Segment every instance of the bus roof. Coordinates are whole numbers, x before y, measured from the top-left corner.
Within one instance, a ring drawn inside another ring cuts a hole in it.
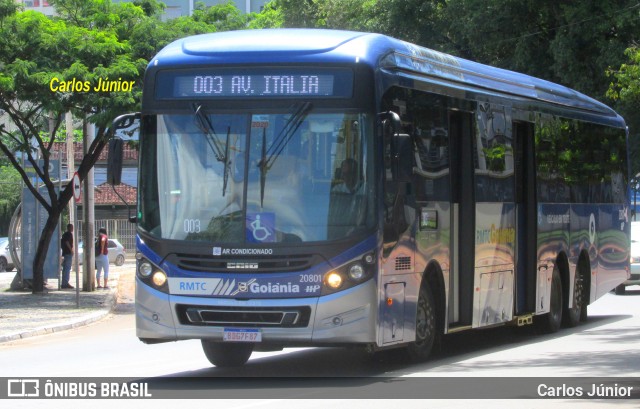
[[[149,65],[157,69],[186,65],[195,66],[205,64],[287,64],[291,63],[306,64],[330,63],[339,64],[368,64],[372,69],[421,77],[427,82],[430,78],[454,83],[471,88],[479,88],[587,111],[609,117],[619,116],[612,109],[596,100],[567,87],[527,75],[466,60],[380,34],[333,30],[313,29],[266,29],[262,30],[244,30],[206,34],[182,38],[168,45],[156,55]]]

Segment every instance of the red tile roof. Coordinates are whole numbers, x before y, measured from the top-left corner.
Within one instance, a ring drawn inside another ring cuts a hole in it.
[[[63,162],[66,162],[66,143],[55,142],[52,148],[50,159],[58,159],[61,153]],[[138,157],[138,151],[130,147],[125,142],[123,152],[123,161],[137,161]],[[74,142],[74,160],[77,162],[81,161],[83,157],[83,146],[82,142]],[[108,146],[102,151],[98,161],[106,161],[108,157]]]
[[[112,186],[104,182],[103,184],[96,186],[94,195],[95,205],[125,205],[114,191]],[[134,205],[137,201],[137,190],[135,187],[125,184],[119,184],[121,185],[114,186],[116,190],[129,205]]]

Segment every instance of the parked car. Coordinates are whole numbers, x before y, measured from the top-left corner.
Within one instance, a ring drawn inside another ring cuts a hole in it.
[[[7,237],[2,237],[4,238],[0,238],[0,272],[11,271],[15,268],[10,252],[9,247],[9,242]]]
[[[108,239],[108,257],[110,264],[115,264],[116,266],[120,266],[124,264],[126,255],[124,246],[116,239]],[[82,264],[83,260],[83,243],[79,242],[78,247],[79,245],[78,254],[79,264]]]
[[[625,294],[626,286],[636,285],[640,285],[640,221],[631,222],[631,231],[630,236],[631,240],[630,251],[630,271],[631,275],[629,279],[615,288],[615,293],[619,295]]]

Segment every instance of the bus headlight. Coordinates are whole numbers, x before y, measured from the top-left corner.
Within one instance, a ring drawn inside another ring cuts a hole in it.
[[[349,274],[349,278],[355,281],[360,281],[365,275],[365,271],[363,267],[360,263],[354,263],[349,269],[348,276]]]
[[[367,253],[342,265],[325,274],[323,281],[323,285],[321,295],[325,295],[350,288],[360,284],[374,277],[377,266],[375,254],[371,253]]]
[[[162,271],[155,271],[152,277],[152,280],[153,284],[157,287],[163,287],[167,280],[167,278],[166,274]]]
[[[141,276],[144,277],[149,277],[153,271],[153,268],[149,262],[145,261],[140,263],[138,270]]]
[[[338,289],[342,286],[343,280],[342,276],[339,273],[331,271],[325,278],[325,282],[328,287],[334,290]]]
[[[169,291],[168,286],[168,281],[166,273],[160,268],[144,257],[138,258],[137,269],[137,277],[145,284],[157,290],[168,294]]]

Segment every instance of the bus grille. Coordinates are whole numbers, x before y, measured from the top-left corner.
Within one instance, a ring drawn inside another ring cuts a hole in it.
[[[177,305],[178,319],[182,325],[205,326],[244,327],[261,327],[300,328],[308,326],[311,312],[310,307],[287,307],[283,308],[273,307],[232,307],[210,306]]]
[[[311,254],[295,255],[267,256],[247,256],[225,257],[204,255],[186,254],[175,254],[169,256],[167,260],[184,270],[202,272],[225,272],[254,273],[259,270],[261,273],[272,272],[287,272],[304,271],[315,265],[324,261],[320,256]]]

